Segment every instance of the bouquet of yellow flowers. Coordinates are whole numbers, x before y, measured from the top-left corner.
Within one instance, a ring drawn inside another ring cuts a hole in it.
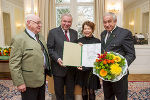
[[[119,53],[111,52],[106,52],[103,54],[98,54],[98,57],[94,63],[93,73],[95,74],[102,79],[106,81],[110,81],[113,82],[119,81],[123,76],[127,74],[127,69],[128,67],[126,59],[121,55]]]

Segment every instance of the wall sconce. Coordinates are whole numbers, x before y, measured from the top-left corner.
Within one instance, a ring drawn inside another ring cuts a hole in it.
[[[130,26],[134,26],[134,21],[132,21],[130,22],[129,23]]]
[[[22,24],[17,23],[16,25],[17,29],[20,29],[22,25]]]
[[[120,5],[117,3],[112,3],[108,5],[108,11],[114,13],[118,13],[120,9]]]
[[[25,26],[25,22],[23,25],[23,28],[25,28],[26,24]]]

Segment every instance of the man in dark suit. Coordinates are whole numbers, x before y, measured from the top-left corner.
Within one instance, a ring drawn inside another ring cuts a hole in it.
[[[126,58],[128,65],[128,66],[133,62],[136,57],[135,56],[135,50],[133,40],[132,34],[129,30],[121,28],[117,26],[116,27],[117,19],[117,18],[115,14],[110,12],[108,13],[106,13],[103,17],[103,24],[105,29],[101,34],[102,49],[102,53],[107,52],[108,52],[112,51],[120,54]],[[128,75],[125,75],[123,78],[116,82],[103,81],[103,82],[104,100],[115,100],[115,96],[116,96],[117,100],[127,100],[128,90]]]
[[[45,100],[45,88],[46,74],[51,75],[51,71],[49,59],[48,51],[46,43],[44,40],[44,38],[40,33],[41,25],[41,21],[39,17],[33,14],[30,14],[26,16],[26,27],[25,31],[17,35],[12,39],[11,46],[11,51],[9,61],[9,66],[13,83],[17,86],[18,90],[21,92],[22,100]]]
[[[76,41],[78,36],[76,31],[70,28],[72,24],[72,16],[69,14],[63,14],[61,18],[61,26],[60,26],[49,31],[48,39],[47,41],[47,45],[50,57],[51,57],[52,70],[54,81],[54,87],[57,100],[64,100],[64,86],[66,86],[66,100],[74,100],[74,79],[75,69],[73,67],[67,66],[67,67],[62,65],[63,63],[63,59],[62,61],[63,55],[63,53],[64,41],[73,42],[75,42]]]

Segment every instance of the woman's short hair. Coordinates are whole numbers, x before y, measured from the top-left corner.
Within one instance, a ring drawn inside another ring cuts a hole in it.
[[[82,25],[82,33],[84,29],[85,24],[86,25],[89,26],[92,30],[93,33],[95,29],[95,24],[93,22],[89,21],[85,21]]]

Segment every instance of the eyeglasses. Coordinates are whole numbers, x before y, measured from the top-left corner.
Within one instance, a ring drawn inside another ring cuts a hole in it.
[[[31,21],[37,24],[38,25],[43,23],[41,21],[35,22],[37,21],[29,20]]]

